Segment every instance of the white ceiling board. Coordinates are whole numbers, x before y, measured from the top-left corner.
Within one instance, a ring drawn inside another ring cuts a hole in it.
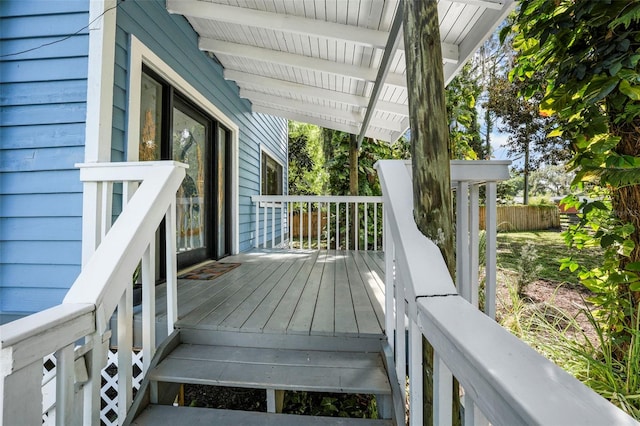
[[[225,78],[235,80],[245,96],[253,100],[253,107],[292,119],[292,114],[320,125],[342,126],[341,130],[358,133],[371,96],[383,53],[399,0],[168,0],[166,9],[185,16],[199,35],[201,49],[214,53],[225,70]],[[513,7],[514,0],[438,0],[438,7],[445,79],[448,83],[477,48]],[[408,123],[405,55],[401,42],[390,58],[388,76],[380,88],[378,101],[372,113],[367,136],[374,134],[377,139],[389,140],[403,133]]]

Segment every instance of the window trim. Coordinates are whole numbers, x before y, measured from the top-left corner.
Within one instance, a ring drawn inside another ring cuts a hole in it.
[[[270,150],[263,146],[261,146],[260,153],[260,165],[259,169],[260,177],[260,186],[259,191],[260,195],[286,195],[285,175],[285,166]],[[282,189],[281,194],[263,194],[263,171],[262,162],[263,155],[265,155],[276,163],[281,167],[281,187]]]

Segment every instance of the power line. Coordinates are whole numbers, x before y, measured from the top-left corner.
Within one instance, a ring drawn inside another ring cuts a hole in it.
[[[0,55],[0,58],[15,56],[34,51],[48,46],[62,42],[78,34],[83,31],[89,27],[95,22],[102,17],[107,13],[119,7],[125,0],[121,0],[115,5],[106,10],[101,14],[86,25],[75,32],[71,34],[61,37],[60,39],[45,43],[35,47],[21,51],[2,55]]]

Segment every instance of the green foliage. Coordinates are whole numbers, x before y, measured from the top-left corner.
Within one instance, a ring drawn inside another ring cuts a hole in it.
[[[446,88],[446,105],[450,132],[451,158],[456,159],[467,159],[471,160],[486,157],[482,144],[478,119],[478,112],[476,108],[476,102],[482,91],[479,81],[472,73],[472,64],[468,62]]]
[[[513,80],[528,83],[522,92],[530,97],[540,96],[540,116],[558,116],[560,126],[550,132],[550,136],[560,136],[571,141],[572,158],[568,165],[577,173],[573,183],[579,191],[585,188],[592,192],[591,201],[580,204],[577,200],[568,199],[567,203],[581,206],[583,213],[581,223],[568,232],[567,241],[575,247],[600,246],[604,252],[604,263],[596,268],[587,268],[568,257],[562,267],[577,271],[582,283],[597,293],[593,301],[598,304],[597,319],[604,322],[603,329],[614,344],[619,345],[620,354],[631,338],[630,324],[638,324],[636,307],[640,300],[634,292],[639,291],[637,266],[640,261],[640,249],[635,242],[640,241],[640,217],[637,212],[640,201],[640,191],[625,189],[640,184],[640,146],[637,142],[640,130],[640,0],[522,0],[513,45],[519,52],[518,65],[510,75]],[[541,68],[547,71],[543,80],[531,79]]]
[[[321,129],[313,125],[289,121],[288,148],[288,160],[289,166],[288,175],[289,195],[319,195],[323,193],[323,189],[328,179],[328,175],[324,167],[325,160],[322,146],[321,133]]]
[[[621,223],[611,212],[611,200],[606,191],[597,192],[595,188],[591,191],[599,195],[598,200],[594,201],[585,200],[581,202],[576,196],[570,195],[561,202],[568,207],[576,207],[582,211],[579,223],[570,227],[569,231],[565,233],[565,239],[568,245],[581,249],[586,248],[601,247],[603,254],[602,264],[596,267],[586,267],[572,257],[563,258],[560,269],[567,269],[578,274],[581,283],[595,294],[588,300],[597,306],[595,313],[596,318],[603,323],[606,331],[616,334],[625,330],[626,318],[631,316],[632,305],[628,299],[620,296],[618,290],[619,286],[623,283],[634,287],[638,286],[639,280],[637,272],[633,270],[638,263],[629,263],[626,270],[620,266],[620,258],[628,258],[634,247],[633,241],[628,238],[634,230],[633,225]]]
[[[526,242],[520,249],[517,255],[518,258],[517,267],[516,286],[518,295],[522,296],[527,285],[539,278],[539,275],[542,270],[542,267],[539,263],[537,250],[532,242]]]
[[[300,391],[286,391],[284,401],[283,413],[292,414],[318,416],[360,418],[377,419],[377,410],[376,399],[372,395],[350,394],[337,394],[315,393]]]
[[[409,158],[409,144],[403,136],[395,144],[391,145],[385,142],[369,138],[365,138],[359,151],[358,167],[359,196],[381,195],[381,190],[374,164],[381,159],[404,159]],[[327,156],[326,168],[329,174],[327,193],[334,195],[349,195],[349,133],[334,131],[332,135],[332,153]]]

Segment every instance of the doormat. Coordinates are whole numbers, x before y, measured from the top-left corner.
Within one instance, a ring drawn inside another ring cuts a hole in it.
[[[238,263],[230,263],[212,262],[178,276],[179,279],[204,280],[212,280],[236,268],[242,264]]]

